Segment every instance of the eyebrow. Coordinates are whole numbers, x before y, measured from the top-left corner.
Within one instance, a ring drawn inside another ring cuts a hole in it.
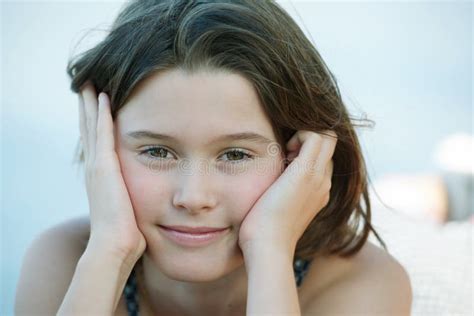
[[[217,137],[210,141],[210,144],[215,143],[227,141],[236,141],[240,140],[253,142],[259,144],[268,144],[274,142],[266,137],[257,133],[253,132],[238,132],[240,133],[226,134]],[[143,139],[149,139],[165,141],[174,142],[179,142],[178,139],[170,135],[159,133],[154,132],[146,130],[137,130],[125,134],[127,137],[138,140]]]

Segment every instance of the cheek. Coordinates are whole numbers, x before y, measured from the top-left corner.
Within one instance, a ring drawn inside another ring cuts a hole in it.
[[[234,216],[234,221],[241,222],[257,201],[263,194],[276,180],[280,174],[278,173],[269,173],[265,174],[254,172],[256,173],[248,173],[244,176],[235,178],[231,181],[227,182],[224,189],[228,194],[230,201],[228,202],[232,205],[232,209],[235,210]]]
[[[170,200],[173,195],[172,188],[169,177],[160,176],[154,171],[150,170],[143,164],[138,162],[133,155],[126,152],[119,152],[120,161],[123,177],[127,187],[134,210],[137,221],[144,224],[148,222],[156,221],[162,214],[157,214],[157,210],[167,209],[165,203]],[[259,170],[250,168],[247,172],[237,175],[230,176],[226,175],[211,180],[217,182],[213,194],[217,194],[216,198],[219,202],[220,206],[227,210],[233,210],[226,213],[232,217],[230,220],[235,223],[241,223],[253,206],[261,196],[275,181],[280,176],[281,172],[278,168]]]
[[[122,156],[121,159],[122,174],[127,187],[134,210],[137,221],[142,222],[148,221],[152,219],[151,216],[156,215],[156,211],[163,208],[159,204],[166,200],[168,186],[165,177],[160,177],[149,170],[144,165],[137,162],[135,158],[131,157]]]

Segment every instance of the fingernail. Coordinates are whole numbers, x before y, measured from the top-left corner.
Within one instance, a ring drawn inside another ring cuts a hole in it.
[[[105,93],[101,92],[98,97],[99,101],[99,104],[103,104],[105,100],[104,99],[104,94]]]

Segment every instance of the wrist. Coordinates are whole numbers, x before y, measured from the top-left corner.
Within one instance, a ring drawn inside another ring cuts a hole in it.
[[[269,245],[268,244],[262,245],[255,244],[251,245],[247,245],[243,251],[243,255],[246,265],[250,266],[257,263],[257,262],[265,264],[272,264],[275,260],[292,262],[295,250],[291,247],[287,246]]]
[[[112,245],[110,241],[100,238],[91,236],[90,238],[83,256],[89,262],[94,260],[108,263],[113,267],[124,269],[130,272],[133,267],[140,257],[142,253],[137,253],[132,247]]]
[[[96,247],[96,244],[90,244],[83,253],[78,262],[75,269],[74,275],[65,297],[58,313],[60,315],[80,314],[95,315],[112,315],[116,309],[122,293],[125,284],[133,267],[132,262],[119,257],[108,254],[103,250]],[[98,304],[83,304],[86,302],[101,302]]]

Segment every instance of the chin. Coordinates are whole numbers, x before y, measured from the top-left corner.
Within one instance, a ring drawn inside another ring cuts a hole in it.
[[[200,269],[192,268],[189,269],[177,271],[174,269],[167,274],[165,270],[161,271],[166,274],[168,278],[178,281],[184,282],[199,283],[212,282],[218,280],[228,273],[221,271],[212,270],[206,269]]]
[[[244,265],[244,261],[240,251],[235,251],[230,255],[223,252],[214,251],[213,253],[196,253],[183,251],[179,253],[173,252],[166,255],[164,251],[160,252],[160,255],[152,256],[152,260],[158,269],[167,277],[176,281],[189,282],[194,282],[198,283],[215,281],[231,273]]]

